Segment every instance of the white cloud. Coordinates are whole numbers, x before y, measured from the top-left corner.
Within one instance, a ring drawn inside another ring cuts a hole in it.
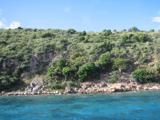
[[[157,17],[154,17],[152,21],[158,23],[160,23],[160,16],[155,16]]]
[[[0,28],[5,28],[5,24],[1,21],[0,22]]]
[[[7,26],[3,20],[0,20],[0,28],[9,29],[15,29],[21,26],[21,23],[17,21],[12,21],[8,27]]]
[[[17,28],[21,26],[21,23],[18,21],[12,21],[9,26],[8,28],[13,29]]]
[[[0,10],[0,28],[9,29],[13,29],[17,28],[21,26],[21,23],[18,21],[12,21],[9,25],[9,26],[5,24],[7,21],[2,15],[3,10],[1,8]]]

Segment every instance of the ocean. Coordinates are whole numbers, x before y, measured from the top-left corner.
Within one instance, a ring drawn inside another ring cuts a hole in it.
[[[95,95],[71,95],[49,96],[1,96],[0,99],[0,120],[160,120],[160,91],[152,91],[148,92],[135,92],[119,93],[115,93],[108,95],[97,94]]]

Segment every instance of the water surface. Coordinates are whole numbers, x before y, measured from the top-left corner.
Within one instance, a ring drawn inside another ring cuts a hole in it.
[[[160,120],[160,91],[151,91],[153,92],[123,93],[117,93],[109,95],[79,95],[57,96],[32,96],[12,97],[14,96],[8,97],[0,97],[0,120]]]

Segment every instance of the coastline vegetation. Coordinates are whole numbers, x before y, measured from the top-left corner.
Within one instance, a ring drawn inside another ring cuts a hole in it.
[[[79,86],[80,82],[91,81],[95,81],[104,80],[112,83],[119,82],[118,74],[125,73],[131,76],[132,80],[137,82],[141,84],[153,82],[159,83],[160,64],[160,33],[152,30],[150,31],[142,31],[135,27],[131,28],[127,31],[128,30],[118,31],[104,30],[101,32],[87,32],[85,31],[79,32],[73,29],[66,30],[52,29],[42,30],[44,29],[34,29],[20,28],[15,29],[1,29],[0,32],[0,91],[5,90],[13,89],[25,86],[27,83],[27,79],[31,79],[37,75],[41,75],[45,76],[45,80],[46,86],[55,89],[61,89],[67,86]],[[103,74],[110,76],[106,79],[102,79],[101,76]]]

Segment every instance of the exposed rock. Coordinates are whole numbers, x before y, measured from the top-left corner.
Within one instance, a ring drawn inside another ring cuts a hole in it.
[[[67,87],[65,87],[64,94],[70,93],[68,94],[76,93],[76,92],[73,88]]]
[[[37,74],[38,71],[43,71],[47,69],[49,65],[49,64],[52,60],[53,58],[54,60],[55,54],[53,53],[47,53],[38,55],[36,54],[37,55],[33,55],[30,57],[29,64],[29,68],[21,74],[21,78],[24,79],[30,77],[34,74]],[[46,63],[48,64],[43,64]],[[16,66],[18,66],[17,64]]]
[[[13,96],[20,96],[25,95],[23,96],[30,95],[38,95],[42,94],[44,95],[48,95],[55,94],[53,95],[69,94],[73,94],[77,93],[82,94],[95,94],[99,93],[108,94],[115,92],[121,92],[132,91],[149,90],[160,90],[160,84],[145,84],[143,85],[132,82],[130,83],[113,83],[115,84],[108,83],[108,84],[104,82],[94,83],[88,82],[82,83],[82,87],[80,88],[74,88],[66,87],[64,91],[57,90],[53,90],[43,89],[43,85],[39,86],[39,84],[34,84],[36,83],[32,81],[32,82],[29,87],[31,88],[25,91],[20,91],[4,92],[2,91],[0,95]]]
[[[147,89],[152,90],[156,90],[160,89],[160,87],[156,86],[153,86]]]
[[[25,91],[32,94],[36,94],[37,92],[41,92],[43,90],[44,86],[43,83],[44,85],[43,81],[43,77],[40,76],[36,76],[32,81],[29,86],[28,85]]]
[[[86,94],[87,93],[86,90],[82,89],[80,89],[79,88],[78,93],[82,94]]]
[[[38,90],[42,87],[38,85],[37,84],[34,88],[33,86],[32,92],[34,93],[39,92]]]
[[[100,82],[98,85],[98,87],[107,87],[108,86],[107,83],[103,82]]]
[[[5,93],[5,91],[3,91],[2,90],[1,95],[4,95]]]
[[[114,86],[114,91],[116,92],[120,92],[124,91],[125,86],[121,84],[118,84]]]

